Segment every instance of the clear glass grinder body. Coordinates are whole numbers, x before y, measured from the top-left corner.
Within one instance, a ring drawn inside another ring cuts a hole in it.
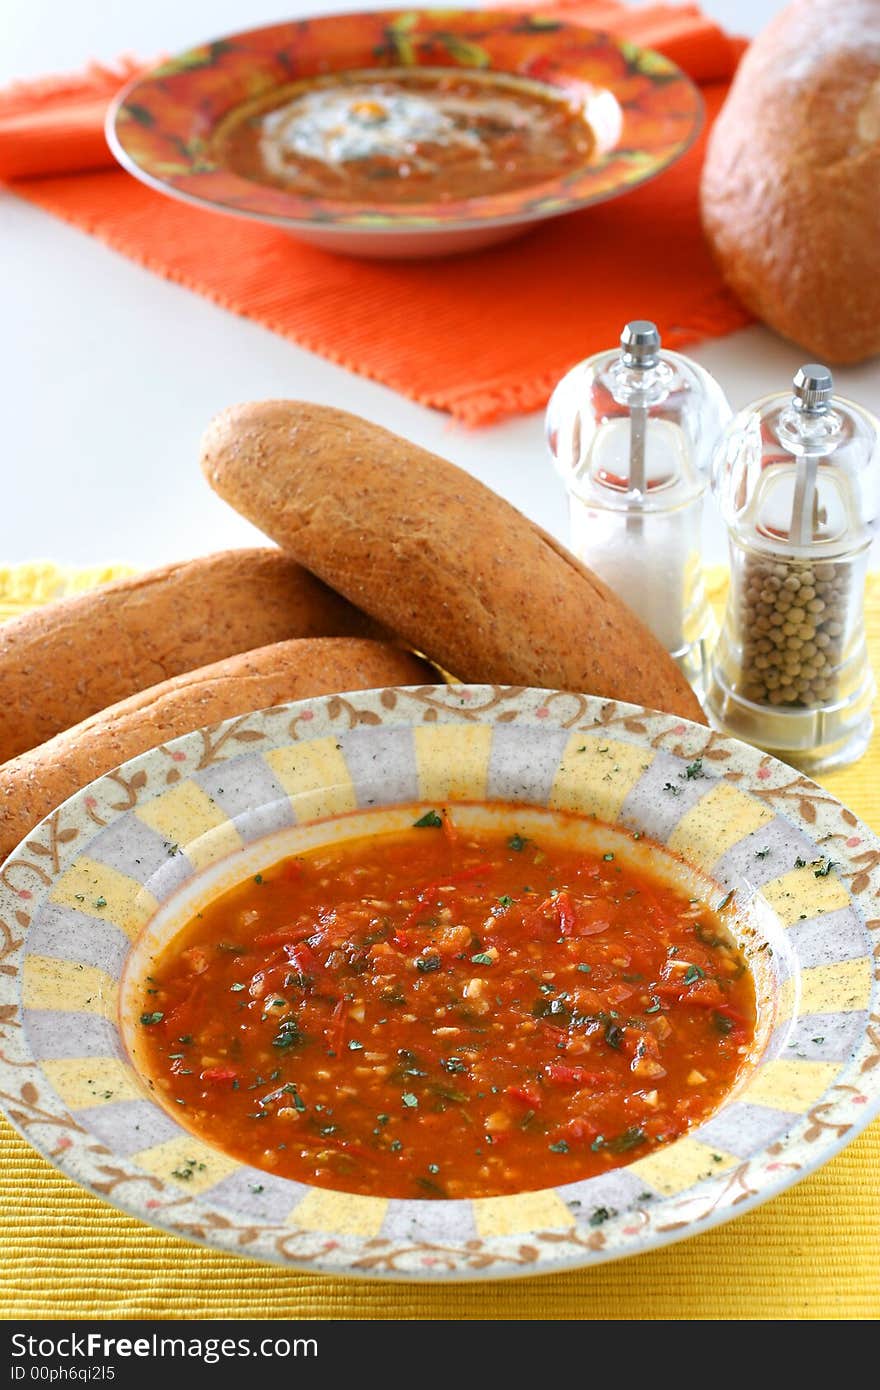
[[[831,372],[819,364],[808,364],[795,373],[794,390],[761,399],[736,414],[720,441],[714,459],[714,487],[729,533],[731,584],[724,626],[713,660],[707,706],[714,725],[768,750],[803,770],[814,774],[854,761],[866,749],[872,729],[871,708],[875,688],[867,651],[864,620],[864,583],[880,498],[877,421],[853,402],[834,398]]]
[[[546,422],[549,449],[570,496],[571,549],[623,599],[674,657],[699,694],[705,691],[710,653],[717,631],[704,589],[701,550],[702,512],[713,446],[732,412],[720,387],[704,369],[680,354],[663,350],[655,324],[637,319],[624,327],[620,347],[594,355],[573,368],[559,383],[549,403]]]

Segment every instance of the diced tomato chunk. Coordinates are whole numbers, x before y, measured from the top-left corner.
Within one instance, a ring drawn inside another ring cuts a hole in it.
[[[560,1132],[560,1137],[579,1143],[590,1143],[598,1137],[600,1131],[595,1123],[583,1116],[576,1116],[565,1123]]]
[[[685,993],[682,997],[682,1002],[702,1008],[711,1009],[717,1009],[724,1001],[725,996],[718,983],[714,980],[704,979],[686,988]]]
[[[561,892],[544,900],[537,911],[555,916],[560,931],[563,936],[570,936],[574,934],[577,923],[577,915],[569,894],[565,892]]]
[[[200,1072],[200,1080],[214,1084],[233,1081],[238,1079],[238,1071],[234,1068],[223,1066],[208,1067]]]
[[[466,950],[472,939],[471,930],[465,926],[450,926],[441,930],[433,944],[440,953],[446,955],[456,954]]]
[[[527,1082],[520,1084],[507,1086],[505,1094],[512,1099],[528,1107],[536,1110],[541,1107],[543,1098],[539,1089],[536,1085]]]
[[[313,949],[305,942],[301,942],[294,946],[286,948],[286,953],[290,961],[301,974],[311,974],[324,969],[323,964]]]
[[[578,1065],[573,1066],[564,1063],[552,1062],[546,1065],[544,1069],[545,1074],[550,1082],[555,1084],[577,1086],[595,1086],[600,1084],[606,1079],[603,1074],[590,1071]]]
[[[311,928],[304,928],[300,926],[289,925],[270,932],[258,935],[255,939],[255,944],[268,946],[273,945],[282,945],[303,939],[310,934]]]
[[[589,937],[601,934],[607,931],[611,925],[611,918],[607,901],[603,899],[597,899],[581,904],[579,909],[576,936],[581,937]]]
[[[719,985],[713,980],[703,979],[691,984],[685,984],[684,981],[661,983],[655,986],[653,991],[660,999],[684,1003],[698,1008],[717,1009],[724,1003],[725,997]]]

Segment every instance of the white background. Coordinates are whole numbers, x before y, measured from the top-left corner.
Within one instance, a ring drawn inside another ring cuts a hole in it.
[[[235,401],[285,395],[331,403],[370,417],[465,466],[563,539],[567,530],[565,501],[545,454],[540,414],[472,432],[375,384],[366,381],[144,270],[24,202],[0,193],[2,446],[3,507],[0,511],[0,564],[42,558],[77,564],[120,560],[148,566],[231,545],[254,543],[257,533],[214,497],[201,478],[196,457],[200,433],[214,412]],[[358,8],[352,0],[281,0],[6,0],[0,11],[0,81],[77,70],[93,59],[111,62],[124,53],[148,60],[242,28],[304,14]],[[691,350],[720,380],[734,405],[784,387],[805,354],[757,327]],[[733,32],[755,33],[781,6],[773,0],[704,0],[703,8]],[[880,411],[880,374],[875,364],[835,373],[840,391]],[[711,559],[724,554],[720,525],[709,521]]]

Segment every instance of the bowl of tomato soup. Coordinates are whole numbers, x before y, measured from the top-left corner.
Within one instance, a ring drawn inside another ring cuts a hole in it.
[[[160,191],[219,212],[261,220],[314,243],[350,254],[411,257],[464,251],[504,239],[538,222],[621,194],[665,169],[687,149],[701,125],[700,96],[690,80],[666,58],[597,31],[518,11],[375,11],[307,19],[231,35],[171,59],[128,85],[108,113],[107,134],[112,150],[128,172]]]
[[[569,693],[455,685],[356,692],[256,712],[165,744],[85,788],[40,825],[0,870],[1,919],[18,923],[0,978],[0,1006],[16,1024],[0,1058],[5,1111],[54,1164],[95,1193],[174,1233],[298,1268],[424,1280],[555,1271],[646,1250],[748,1211],[826,1160],[880,1108],[871,931],[879,915],[872,867],[880,845],[844,806],[787,768],[753,749],[672,716]]]
[[[252,1166],[302,1182],[379,1197],[442,1199],[499,1196],[590,1178],[654,1152],[709,1117],[747,1073],[761,1028],[748,954],[705,883],[702,894],[653,843],[624,836],[582,818],[507,804],[456,804],[374,812],[351,821],[352,837],[274,859],[288,835],[267,849],[267,865],[208,902],[159,918],[130,959],[124,986],[129,1051],[155,1097],[193,1132]]]

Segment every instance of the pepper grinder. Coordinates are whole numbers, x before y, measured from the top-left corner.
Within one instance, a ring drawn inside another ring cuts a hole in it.
[[[701,558],[701,521],[712,448],[732,412],[720,387],[704,369],[680,354],[661,350],[660,333],[652,322],[637,319],[624,326],[619,348],[601,352],[576,365],[558,384],[549,403],[546,422],[549,449],[570,496],[571,550],[601,577],[651,629],[700,695],[705,690],[710,652],[718,631],[704,589]]]
[[[713,465],[713,484],[729,531],[731,586],[723,630],[713,660],[707,708],[716,727],[749,741],[813,775],[850,763],[866,751],[872,728],[871,707],[875,688],[867,653],[864,618],[864,585],[873,527],[880,509],[878,421],[854,402],[834,397],[832,374],[823,364],[807,364],[795,373],[792,391],[761,398],[735,416],[719,442]]]

